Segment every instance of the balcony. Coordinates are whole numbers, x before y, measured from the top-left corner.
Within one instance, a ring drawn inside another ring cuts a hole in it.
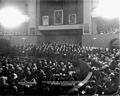
[[[83,28],[83,24],[76,24],[74,25],[58,25],[44,26],[38,26],[38,29],[42,31],[44,31],[47,30],[45,31],[50,30],[67,30],[78,29],[82,29]]]

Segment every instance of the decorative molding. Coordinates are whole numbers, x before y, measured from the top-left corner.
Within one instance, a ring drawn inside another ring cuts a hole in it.
[[[77,24],[73,25],[61,25],[57,26],[59,25],[55,26],[38,26],[38,29],[41,30],[65,30],[78,29],[83,29],[83,24]]]

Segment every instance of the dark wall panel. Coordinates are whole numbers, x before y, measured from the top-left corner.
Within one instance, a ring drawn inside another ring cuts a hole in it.
[[[41,32],[43,33],[43,36],[40,37],[39,35],[37,38],[38,43],[40,43],[44,41],[45,42],[52,42],[56,41],[63,42],[73,43],[77,43],[81,44],[82,42],[81,43],[82,39],[82,30],[55,30],[57,31],[53,30],[55,31],[45,31]]]
[[[42,16],[49,16],[49,25],[53,25],[54,23],[54,10],[58,10],[63,9],[63,24],[65,24],[65,25],[69,23],[68,21],[70,20],[68,18],[69,14],[75,14],[73,13],[77,14],[77,22],[78,24],[82,24],[83,22],[83,0],[72,0],[74,1],[68,0],[63,0],[65,1],[60,0],[60,1],[58,0],[54,1],[56,0],[49,1],[51,0],[44,0],[46,1],[41,1],[40,4],[40,25],[42,25]]]

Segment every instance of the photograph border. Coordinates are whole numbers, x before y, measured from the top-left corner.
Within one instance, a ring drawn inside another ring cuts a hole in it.
[[[61,10],[54,10],[54,25],[62,25],[63,23],[63,9],[59,9]],[[61,21],[59,22],[60,23],[56,22],[57,17],[56,19],[56,13],[59,13],[57,12],[61,12],[61,16],[59,17],[61,17]]]
[[[89,23],[85,23],[84,25],[83,23],[83,35],[90,35],[91,33],[90,24]]]
[[[42,16],[42,25],[45,26],[49,25],[49,16]],[[46,19],[47,20],[44,19],[45,17]]]
[[[76,24],[76,20],[77,16],[76,14],[69,14],[69,24]],[[73,16],[75,16],[74,21],[75,22],[71,22],[74,20],[71,20],[71,16],[75,15]]]

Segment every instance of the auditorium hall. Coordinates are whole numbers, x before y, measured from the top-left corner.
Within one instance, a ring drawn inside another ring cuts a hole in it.
[[[120,7],[120,0],[0,0],[0,96],[120,96],[120,15],[119,11]]]

